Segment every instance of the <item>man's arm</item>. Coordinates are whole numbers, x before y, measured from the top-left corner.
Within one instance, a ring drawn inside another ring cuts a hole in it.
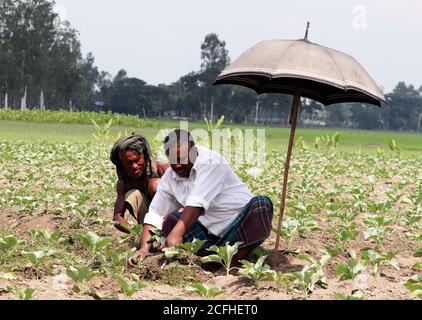
[[[152,234],[151,231],[154,227],[161,230],[164,219],[167,214],[174,212],[181,208],[181,206],[172,193],[165,178],[162,178],[156,194],[152,200],[149,208],[149,212],[145,215],[143,229],[141,235],[140,249],[134,253],[127,263],[132,266],[139,260],[146,257],[151,247],[151,243],[147,243]]]
[[[163,247],[171,247],[183,243],[183,238],[186,232],[198,219],[203,213],[205,209],[198,207],[191,207],[189,206],[184,208],[181,218],[168,236],[165,243],[164,243]]]

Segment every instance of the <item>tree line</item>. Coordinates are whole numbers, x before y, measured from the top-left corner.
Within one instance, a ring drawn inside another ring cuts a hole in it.
[[[114,76],[106,71],[98,71],[92,52],[83,57],[78,33],[68,21],[62,21],[54,10],[55,2],[50,0],[0,0],[0,105],[7,108],[28,108],[109,111],[152,118],[161,117],[178,117],[201,121],[205,117],[214,120],[224,114],[227,120],[236,123],[250,123],[286,126],[288,121],[292,96],[278,94],[265,94],[258,97],[253,90],[236,86],[212,86],[213,82],[221,71],[230,63],[229,53],[226,47],[226,43],[213,33],[206,35],[200,49],[202,63],[197,70],[182,76],[176,81],[170,84],[151,85],[136,77],[130,77],[126,71],[122,69]],[[392,92],[387,94],[388,107],[382,109],[358,103],[337,105],[325,107],[314,101],[306,99],[302,101],[300,120],[302,126],[323,126],[356,128],[360,129],[417,131],[422,122],[422,87],[418,88],[400,81]]]

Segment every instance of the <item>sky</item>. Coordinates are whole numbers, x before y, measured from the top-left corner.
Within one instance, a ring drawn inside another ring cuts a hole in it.
[[[311,24],[308,40],[350,54],[358,60],[386,92],[390,92],[400,80],[419,88],[422,84],[422,0],[297,0],[293,1],[279,0],[215,0],[211,1],[193,0],[56,0],[56,11],[79,31],[83,54],[93,52],[98,69],[110,72],[113,76],[121,69],[125,69],[130,77],[136,77],[154,85],[161,83],[170,84],[191,71],[199,71],[201,63],[200,47],[207,33],[217,33],[220,39],[225,41],[232,62],[244,52],[262,40],[303,38],[308,20]]]

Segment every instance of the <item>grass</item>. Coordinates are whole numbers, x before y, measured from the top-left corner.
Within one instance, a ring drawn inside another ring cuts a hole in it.
[[[302,137],[307,144],[312,146],[316,136],[334,135],[336,132],[340,132],[339,150],[349,151],[358,150],[361,146],[362,150],[370,151],[376,151],[379,146],[388,149],[388,142],[391,137],[395,139],[400,147],[406,155],[419,154],[422,150],[422,135],[407,133],[376,131],[369,131],[338,129],[308,129],[298,128],[296,132],[296,138]],[[96,141],[92,134],[95,131],[93,125],[31,122],[20,121],[0,120],[0,140],[13,141],[23,141],[34,142],[43,140],[47,142],[76,142],[83,143]],[[289,137],[289,128],[265,127],[249,125],[225,125],[233,130],[234,128],[245,129],[258,128],[266,130],[266,138],[267,150],[276,149],[286,149]],[[119,126],[111,128],[111,134],[115,136],[120,132],[124,133],[141,132],[150,139],[154,138],[160,129],[179,127],[179,121],[169,121],[159,122],[157,121],[158,125],[140,128]],[[204,124],[201,122],[189,122],[189,131],[200,128],[204,129]]]

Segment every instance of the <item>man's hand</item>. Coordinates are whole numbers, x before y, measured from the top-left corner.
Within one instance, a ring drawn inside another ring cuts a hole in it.
[[[162,246],[162,248],[172,247],[183,243],[183,236],[179,235],[178,233],[172,232],[171,232],[167,238],[165,242]]]
[[[127,263],[129,267],[134,267],[138,262],[142,262],[148,255],[148,252],[143,250],[139,250],[135,252],[134,252],[130,258],[128,259]]]

